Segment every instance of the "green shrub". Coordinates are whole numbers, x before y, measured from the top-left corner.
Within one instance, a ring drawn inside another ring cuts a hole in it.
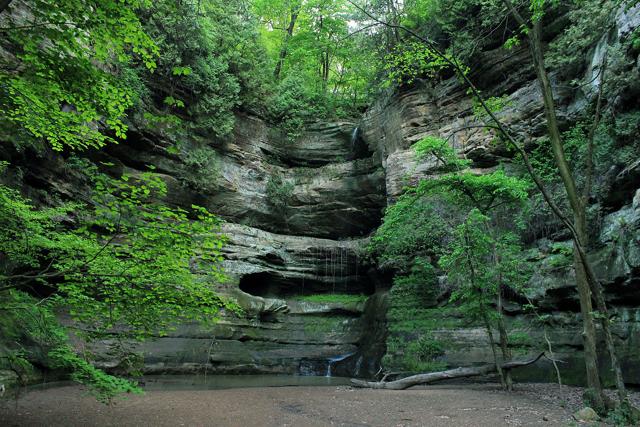
[[[420,308],[425,308],[433,305],[437,296],[439,290],[437,277],[434,269],[427,259],[421,258],[416,258],[409,274],[407,275],[399,275],[394,278],[393,286],[391,290],[392,307],[403,306],[408,303],[411,307]]]
[[[403,336],[390,336],[387,340],[387,351],[382,360],[383,366],[390,371],[399,370],[413,372],[428,372],[442,370],[446,368],[446,363],[436,359],[444,354],[444,347],[442,342],[433,338],[429,333],[413,340]]]
[[[269,178],[266,187],[266,193],[268,201],[277,213],[283,214],[286,213],[287,209],[292,197],[295,186],[293,182],[286,180],[278,173],[273,173]]]
[[[421,362],[431,361],[437,357],[444,354],[443,344],[440,341],[436,340],[430,335],[423,335],[418,339],[408,344],[407,348],[407,352]]]
[[[216,151],[207,146],[197,147],[184,150],[181,154],[182,159],[185,166],[181,169],[179,177],[183,183],[194,190],[201,192],[211,192],[215,189],[220,170],[219,160]]]

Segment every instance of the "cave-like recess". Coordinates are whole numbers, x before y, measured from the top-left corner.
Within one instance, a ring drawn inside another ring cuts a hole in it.
[[[321,277],[317,279],[290,278],[281,276],[276,273],[266,272],[261,272],[244,275],[240,280],[239,288],[243,291],[252,295],[256,296],[272,298],[284,298],[302,295],[322,294],[339,293],[372,295],[375,291],[375,287],[371,281],[365,276]]]

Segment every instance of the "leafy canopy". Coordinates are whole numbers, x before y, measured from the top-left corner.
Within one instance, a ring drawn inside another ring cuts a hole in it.
[[[68,203],[52,208],[38,208],[16,191],[0,184],[0,246],[2,250],[2,263],[0,267],[0,298],[12,317],[5,319],[5,326],[31,311],[42,317],[37,330],[25,330],[22,341],[36,341],[46,350],[49,368],[71,369],[74,378],[93,387],[100,398],[109,399],[119,392],[130,391],[133,385],[126,381],[108,376],[74,353],[67,343],[65,329],[57,323],[53,310],[64,309],[76,322],[77,332],[89,339],[109,337],[118,340],[141,340],[166,333],[175,327],[176,321],[214,321],[221,309],[236,310],[236,306],[216,295],[215,286],[225,278],[220,266],[221,248],[225,239],[220,233],[218,219],[203,208],[192,205],[190,210],[169,207],[159,202],[166,194],[167,188],[161,177],[151,171],[135,175],[123,174],[116,179],[100,173],[86,162],[79,162],[76,166],[89,173],[94,182],[94,190],[88,203]],[[35,288],[50,295],[42,301],[32,301],[23,291]],[[0,349],[3,353],[14,354],[21,349]],[[17,352],[17,360],[28,360]]]
[[[18,2],[14,2],[0,17],[5,46],[14,54],[3,54],[0,66],[0,129],[18,143],[31,139],[44,139],[55,150],[60,151],[64,148],[79,149],[102,146],[126,137],[127,126],[124,121],[126,110],[132,106],[138,96],[136,90],[127,83],[127,66],[133,61],[142,62],[147,70],[154,70],[159,51],[155,43],[143,30],[137,12],[151,3],[146,0],[106,0],[90,3],[80,0],[28,0],[20,11],[16,11]]]
[[[136,176],[124,174],[117,180],[95,172],[95,187],[90,205],[72,203],[53,208],[37,209],[15,191],[5,186],[0,186],[0,216],[6,225],[0,232],[0,243],[7,261],[0,279],[3,287],[22,287],[34,280],[57,291],[53,299],[65,306],[76,320],[91,327],[91,334],[99,335],[124,326],[120,333],[130,337],[143,338],[153,333],[163,334],[175,319],[212,319],[225,303],[216,294],[213,286],[224,278],[219,265],[224,237],[219,234],[219,220],[203,208],[193,205],[190,212],[180,208],[171,208],[155,201],[166,195],[166,186],[160,177],[150,171]]]

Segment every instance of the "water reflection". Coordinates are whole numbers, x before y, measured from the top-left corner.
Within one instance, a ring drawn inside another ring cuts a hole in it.
[[[349,378],[339,377],[311,376],[255,375],[209,375],[205,377],[204,375],[154,375],[143,377],[144,389],[149,391],[158,390],[203,390],[236,388],[257,387],[313,386],[330,386],[345,385],[349,384]]]

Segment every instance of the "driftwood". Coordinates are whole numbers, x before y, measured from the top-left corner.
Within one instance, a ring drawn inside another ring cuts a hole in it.
[[[427,384],[447,379],[472,377],[486,375],[496,373],[497,369],[494,363],[489,365],[483,365],[475,367],[464,367],[443,371],[415,375],[403,378],[398,380],[386,382],[384,378],[380,381],[367,381],[355,379],[351,379],[351,384],[356,387],[379,389],[404,390],[413,386]],[[533,359],[524,361],[514,361],[506,363],[500,366],[504,370],[508,370],[533,364],[543,357],[546,357],[544,352]]]

